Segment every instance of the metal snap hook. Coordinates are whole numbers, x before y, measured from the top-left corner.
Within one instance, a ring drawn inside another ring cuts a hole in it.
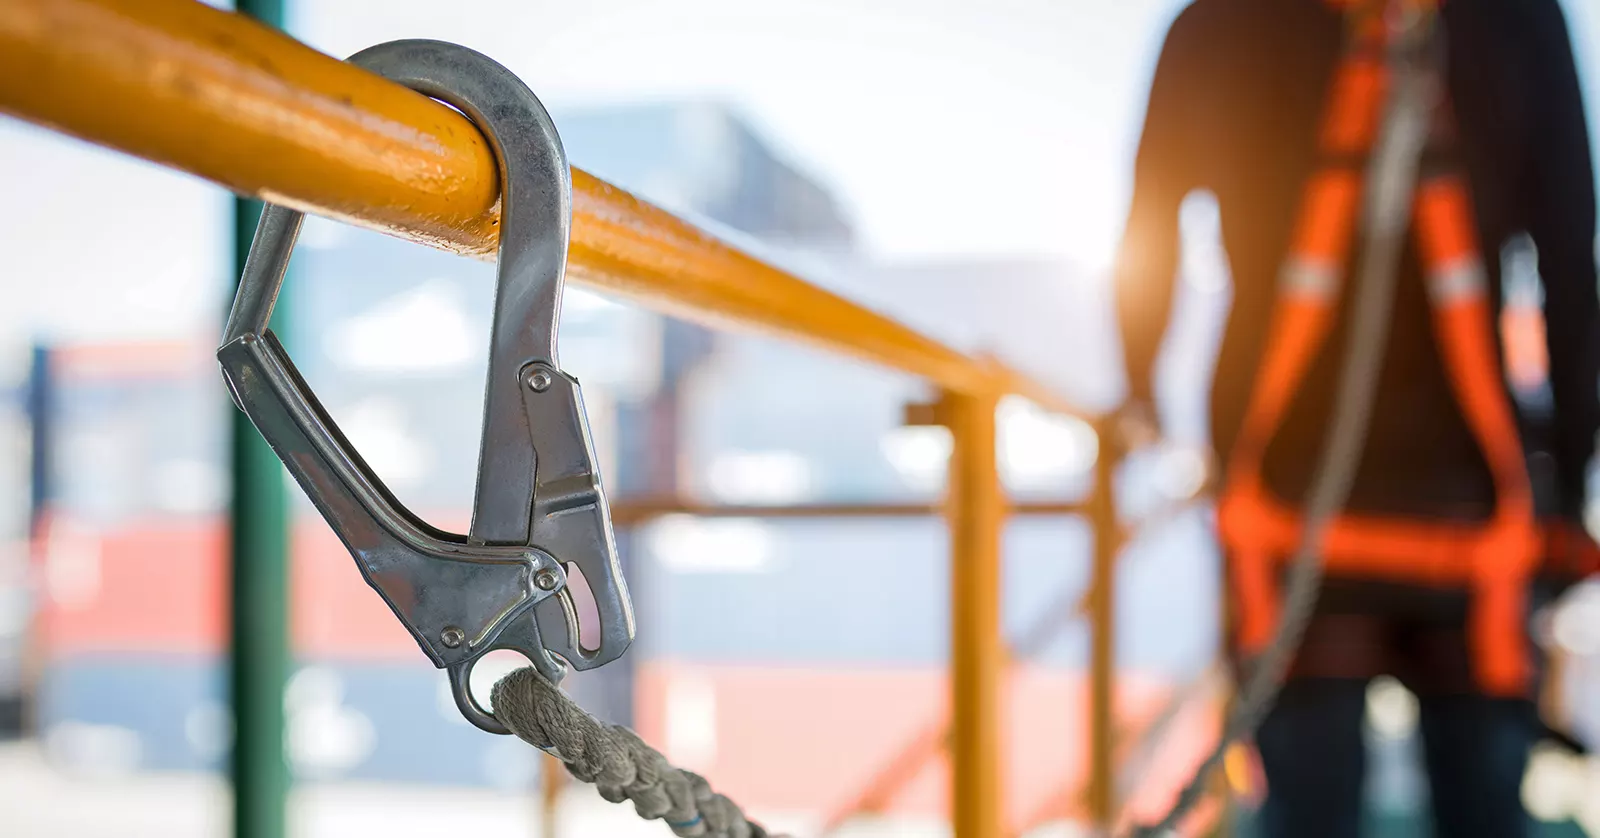
[[[504,67],[467,48],[436,41],[389,42],[360,52],[350,61],[459,109],[483,131],[500,164],[502,217],[495,304],[472,528],[463,536],[429,527],[394,498],[327,414],[267,326],[303,217],[298,211],[269,205],[262,215],[218,356],[229,390],[349,550],[365,577],[437,666],[447,669],[458,705],[469,720],[486,731],[508,732],[472,699],[466,683],[474,662],[488,651],[505,647],[524,653],[550,681],[559,681],[567,664],[586,670],[618,658],[633,640],[634,622],[577,380],[560,368],[556,355],[556,330],[571,226],[571,173],[553,123],[531,90]],[[595,596],[603,631],[599,650],[581,649],[563,565],[580,567]]]

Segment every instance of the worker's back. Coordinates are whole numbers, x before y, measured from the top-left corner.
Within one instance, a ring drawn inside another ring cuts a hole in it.
[[[1196,0],[1173,25],[1154,83],[1140,157],[1140,190],[1170,193],[1206,188],[1216,195],[1236,292],[1218,363],[1212,418],[1217,447],[1226,460],[1261,363],[1282,264],[1308,176],[1318,161],[1316,147],[1330,80],[1345,43],[1344,13],[1326,0]],[[1498,300],[1500,247],[1522,230],[1533,234],[1547,291],[1552,349],[1552,384],[1559,414],[1554,439],[1562,492],[1577,502],[1596,427],[1595,374],[1596,365],[1593,178],[1565,28],[1556,0],[1447,0],[1443,13],[1450,95],[1460,133],[1458,151],[1471,181],[1493,292]],[[1416,254],[1407,251],[1380,386],[1379,399],[1351,509],[1467,518],[1487,515],[1495,493],[1485,461],[1464,421],[1439,356]],[[1342,351],[1342,322],[1317,359],[1268,452],[1265,470],[1270,486],[1291,502],[1301,498],[1324,437]],[[1141,349],[1130,345],[1130,373],[1136,376]]]
[[[1213,433],[1225,474],[1217,518],[1234,604],[1229,650],[1241,662],[1267,653],[1282,626],[1304,618],[1288,671],[1254,737],[1269,789],[1258,824],[1270,838],[1352,838],[1360,834],[1366,759],[1362,722],[1371,678],[1392,675],[1416,695],[1435,829],[1440,838],[1509,838],[1528,834],[1519,792],[1532,735],[1534,663],[1527,653],[1528,616],[1543,603],[1537,563],[1562,551],[1539,536],[1569,530],[1566,521],[1535,521],[1505,405],[1493,393],[1495,371],[1479,364],[1500,294],[1499,252],[1524,231],[1536,246],[1543,283],[1552,410],[1541,442],[1554,461],[1559,510],[1570,522],[1583,508],[1587,467],[1600,425],[1600,296],[1596,288],[1594,183],[1585,121],[1566,28],[1557,0],[1441,0],[1449,113],[1437,113],[1420,166],[1418,202],[1425,222],[1405,240],[1424,242],[1435,300],[1430,301],[1417,252],[1405,252],[1367,440],[1347,513],[1334,517],[1311,556],[1326,572],[1315,598],[1285,598],[1280,573],[1301,537],[1299,507],[1323,449],[1345,353],[1345,321],[1320,342],[1327,290],[1341,289],[1341,322],[1359,288],[1362,253],[1341,253],[1346,191],[1368,160],[1319,157],[1368,147],[1376,55],[1347,52],[1345,4],[1400,5],[1396,0],[1196,0],[1173,24],[1156,71],[1136,165],[1134,193],[1117,268],[1117,294],[1129,379],[1128,428],[1139,431],[1152,399],[1152,367],[1170,313],[1180,204],[1195,189],[1214,192],[1235,287],[1213,392]],[[1494,306],[1482,304],[1472,239],[1458,219],[1471,203]],[[1370,50],[1399,30],[1367,26],[1359,49]],[[1281,276],[1299,293],[1279,306]],[[1325,269],[1343,264],[1344,282],[1330,281]],[[1250,437],[1240,440],[1247,405],[1251,413]],[[1493,479],[1479,439],[1496,457]],[[1485,518],[1482,523],[1415,519]],[[1471,402],[1458,404],[1453,379]],[[1338,67],[1339,96],[1329,94]]]

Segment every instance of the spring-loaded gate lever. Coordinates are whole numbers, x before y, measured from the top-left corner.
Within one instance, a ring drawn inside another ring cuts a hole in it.
[[[304,215],[286,207],[268,204],[258,226],[217,357],[231,394],[349,550],[367,581],[381,595],[436,666],[446,669],[457,705],[470,722],[491,733],[511,732],[470,694],[470,669],[488,650],[511,649],[524,655],[551,682],[559,681],[568,665],[584,671],[620,658],[632,641],[635,620],[617,556],[608,504],[598,474],[578,381],[560,369],[556,354],[557,326],[571,224],[571,176],[555,125],[533,92],[507,68],[468,48],[436,41],[406,40],[377,45],[350,57],[350,62],[453,106],[477,125],[493,148],[501,180],[501,217],[496,290],[477,481],[470,533],[464,536],[433,529],[400,503],[355,450],[309,388],[268,325]],[[599,616],[598,646],[584,648],[566,568],[577,566],[592,592]]]

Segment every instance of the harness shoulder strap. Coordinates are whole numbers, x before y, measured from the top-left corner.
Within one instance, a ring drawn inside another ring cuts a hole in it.
[[[1326,338],[1337,309],[1361,204],[1367,199],[1366,235],[1370,248],[1379,237],[1403,235],[1408,222],[1424,267],[1435,333],[1456,400],[1493,476],[1498,497],[1493,518],[1484,525],[1365,520],[1343,514],[1327,526],[1322,541],[1325,564],[1370,570],[1377,562],[1389,573],[1431,584],[1441,580],[1439,554],[1465,548],[1465,554],[1446,556],[1452,580],[1476,593],[1471,630],[1481,683],[1495,693],[1517,693],[1527,682],[1528,666],[1523,639],[1525,585],[1537,562],[1540,541],[1521,441],[1500,366],[1485,267],[1466,178],[1453,159],[1448,109],[1437,105],[1443,98],[1442,61],[1421,66],[1434,93],[1426,114],[1396,110],[1384,124],[1381,110],[1394,81],[1383,58],[1390,45],[1381,19],[1352,12],[1350,42],[1333,78],[1318,147],[1324,162],[1308,181],[1280,286],[1265,353],[1229,469],[1219,509],[1219,530],[1232,555],[1240,609],[1240,641],[1247,651],[1264,649],[1280,619],[1275,565],[1302,538],[1303,516],[1272,496],[1261,475],[1265,452]],[[1373,157],[1379,131],[1400,131],[1413,123],[1424,134],[1405,150],[1391,142],[1367,182],[1356,162]],[[1362,196],[1365,182],[1384,192]],[[1417,183],[1426,148],[1428,168]]]

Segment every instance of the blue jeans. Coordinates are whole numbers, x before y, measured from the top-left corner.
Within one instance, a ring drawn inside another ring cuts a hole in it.
[[[1259,816],[1263,838],[1359,838],[1366,764],[1363,730],[1367,680],[1349,678],[1303,678],[1290,681],[1256,735],[1269,793]],[[1423,752],[1431,794],[1435,838],[1527,838],[1533,827],[1521,803],[1521,783],[1536,732],[1534,710],[1528,702],[1457,693],[1419,696]]]

